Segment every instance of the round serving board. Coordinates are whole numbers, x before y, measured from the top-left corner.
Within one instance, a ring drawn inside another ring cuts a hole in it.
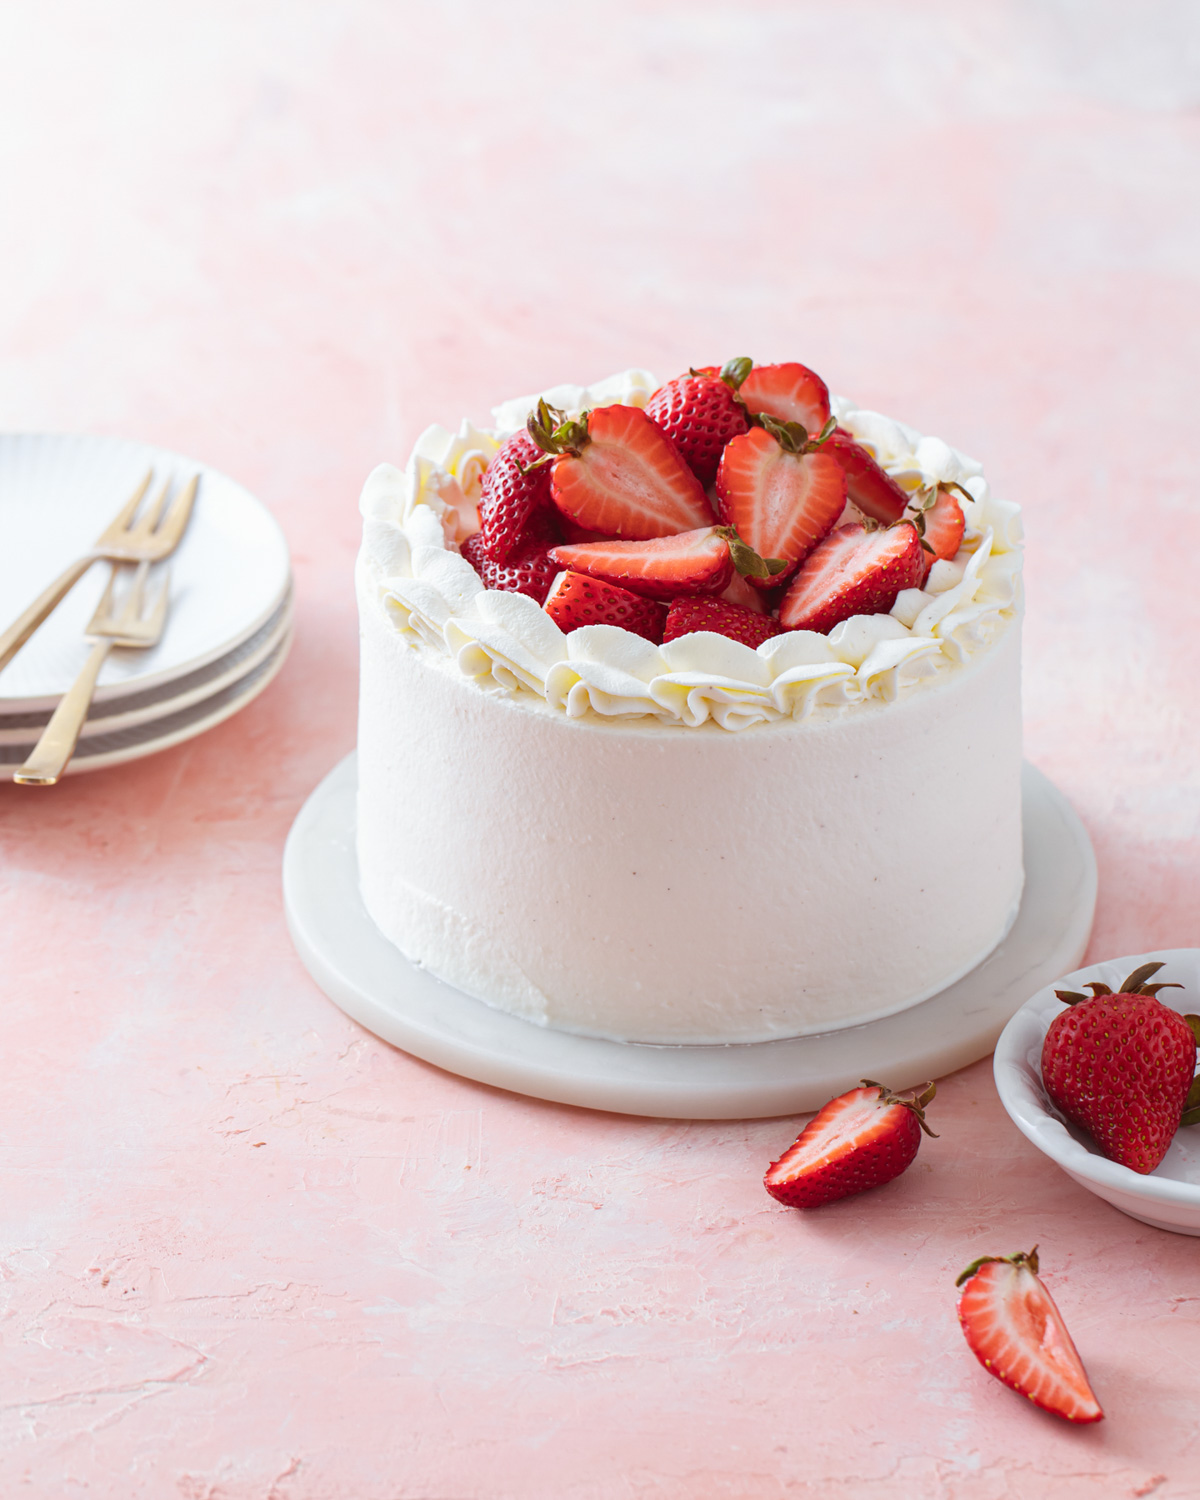
[[[1090,934],[1097,888],[1096,864],[1088,835],[1067,801],[1046,777],[1027,764],[1023,773],[1023,818],[1026,880],[1020,911],[1007,937],[979,967],[945,991],[905,1011],[864,1025],[809,1036],[753,1044],[677,1046],[613,1042],[537,1026],[458,992],[408,960],[375,928],[360,898],[355,848],[356,768],[351,753],[319,784],[297,816],[286,844],[283,867],[285,909],[296,950],[321,989],[355,1020],[393,1045],[456,1074],[533,1097],[609,1111],[668,1118],[711,1119],[772,1117],[809,1111],[868,1076],[900,1089],[951,1072],[990,1053],[1004,1025],[1032,993],[1079,964]]]

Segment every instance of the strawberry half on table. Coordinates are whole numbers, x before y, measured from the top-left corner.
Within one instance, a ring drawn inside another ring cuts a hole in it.
[[[1092,996],[1059,989],[1056,994],[1069,1008],[1052,1020],[1042,1047],[1041,1068],[1044,1087],[1054,1106],[1071,1121],[1089,1131],[1105,1156],[1145,1176],[1160,1164],[1182,1122],[1200,1120],[1200,1098],[1193,1098],[1200,1016],[1183,1016],[1156,1000],[1158,991],[1182,985],[1147,983],[1164,965],[1153,961],[1133,971],[1115,995],[1103,982],[1088,983]]]
[[[956,1280],[963,1289],[958,1305],[958,1317],[969,1347],[990,1374],[1043,1410],[1075,1423],[1092,1423],[1103,1419],[1103,1412],[1091,1388],[1086,1372],[1057,1306],[1037,1274],[1039,1263],[1036,1249],[1006,1257],[984,1256],[972,1262]]]
[[[785,1154],[770,1165],[763,1182],[768,1194],[790,1207],[812,1208],[889,1182],[906,1170],[916,1156],[922,1133],[935,1136],[925,1121],[925,1109],[937,1093],[934,1082],[898,1095],[877,1082],[863,1080],[862,1085],[826,1103]]]
[[[695,530],[714,523],[712,508],[702,486],[673,443],[642,409],[624,405],[601,407],[571,419],[542,400],[527,421],[527,432],[544,456],[539,464],[549,468],[551,497],[556,508],[572,523],[599,536],[643,540]]]

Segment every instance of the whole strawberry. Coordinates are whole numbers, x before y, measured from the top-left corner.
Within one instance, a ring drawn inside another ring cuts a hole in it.
[[[917,1153],[922,1133],[934,1135],[925,1122],[924,1111],[937,1092],[932,1081],[919,1090],[898,1095],[877,1082],[863,1079],[862,1085],[826,1103],[784,1155],[769,1166],[763,1183],[769,1194],[786,1205],[809,1209],[890,1181],[908,1168]]]
[[[730,439],[747,431],[749,426],[746,410],[736,396],[739,372],[742,366],[749,368],[749,360],[732,360],[716,375],[710,367],[675,378],[657,390],[646,405],[645,412],[672,441],[701,483],[707,486],[713,482],[724,447]]]
[[[1042,1048],[1041,1069],[1047,1095],[1064,1116],[1089,1131],[1105,1156],[1143,1175],[1152,1172],[1161,1162],[1182,1119],[1196,1067],[1197,1045],[1190,1021],[1157,1000],[1158,990],[1179,985],[1146,983],[1164,964],[1155,961],[1138,968],[1115,995],[1105,983],[1091,982],[1092,997],[1068,991],[1055,992],[1070,1007],[1051,1022]]]
[[[478,544],[493,563],[503,565],[518,555],[545,549],[563,538],[559,518],[551,498],[549,466],[541,450],[525,430],[521,430],[509,437],[494,456],[483,477],[479,507],[481,527]]]
[[[494,563],[488,556],[482,544],[481,533],[476,533],[461,544],[461,555],[475,568],[486,588],[499,591],[524,593],[541,605],[560,569],[546,549],[535,546],[529,550],[517,553],[505,564]]]

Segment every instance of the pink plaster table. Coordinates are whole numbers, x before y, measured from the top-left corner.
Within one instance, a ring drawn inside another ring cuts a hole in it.
[[[1200,607],[1194,437],[1200,247],[1200,21],[1185,4],[1012,0],[815,3],[402,4],[62,2],[0,8],[0,418],[8,429],[120,433],[197,454],[255,489],[287,529],[298,577],[298,639],[288,668],[264,698],[207,737],[151,760],[35,793],[0,784],[0,939],[4,1080],[0,1096],[0,1494],[198,1500],[707,1500],[1193,1496],[1200,1492],[1198,1244],[1130,1221],[1077,1188],[1022,1140],[1000,1109],[985,1061],[941,1083],[933,1140],[904,1180],[807,1217],[766,1199],[760,1172],[797,1124],[640,1121],[530,1102],[441,1074],[362,1033],[315,989],[292,952],[280,910],[281,842],[306,793],[354,741],[356,625],[350,583],[361,478],[431,421],[483,416],[497,397],[638,362],[664,373],[734,354],[806,359],[841,389],[976,453],[1028,519],[1027,751],[1074,801],[1096,841],[1102,887],[1091,958],[1200,943]],[[953,1276],[972,1257],[1035,1243],[1110,1417],[1095,1430],[1056,1424],[986,1378],[954,1322]]]

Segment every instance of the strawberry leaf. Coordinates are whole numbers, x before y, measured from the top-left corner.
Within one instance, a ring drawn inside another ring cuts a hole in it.
[[[1148,963],[1141,966],[1130,974],[1121,987],[1120,993],[1141,993],[1143,984],[1165,966],[1162,961]]]
[[[1185,1014],[1182,1019],[1187,1023],[1193,1034],[1196,1040],[1198,1045],[1200,1045],[1200,1015],[1190,1014]]]
[[[740,387],[753,369],[753,361],[747,357],[737,357],[729,360],[721,367],[720,378],[733,394],[737,395]]]

